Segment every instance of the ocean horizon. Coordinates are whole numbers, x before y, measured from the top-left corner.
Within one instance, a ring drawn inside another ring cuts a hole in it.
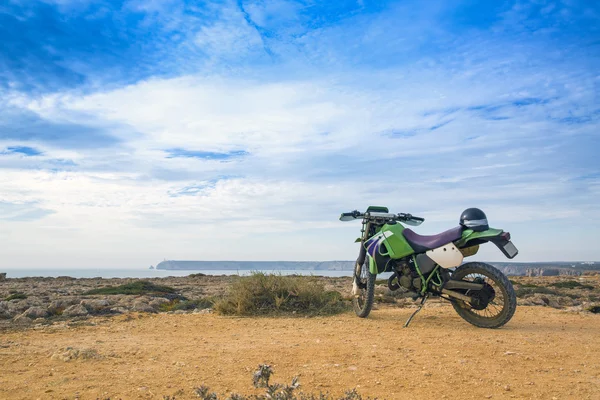
[[[52,277],[67,276],[75,278],[101,278],[105,279],[116,278],[151,278],[184,277],[193,274],[200,273],[208,275],[236,275],[245,276],[249,275],[253,272],[274,273],[284,275],[296,275],[337,277],[352,276],[352,270],[302,270],[266,269],[255,269],[221,270],[217,269],[211,270],[169,270],[142,268],[118,269],[102,269],[98,268],[86,269],[64,268],[58,269],[46,268],[36,268],[32,269],[26,268],[0,268],[0,273],[4,272],[7,274],[6,278],[45,277]]]

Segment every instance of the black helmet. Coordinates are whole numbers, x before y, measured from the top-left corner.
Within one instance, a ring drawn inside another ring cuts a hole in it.
[[[487,218],[484,212],[477,208],[468,208],[461,214],[460,221],[460,225],[468,229],[472,229],[473,231],[480,232],[489,229]]]

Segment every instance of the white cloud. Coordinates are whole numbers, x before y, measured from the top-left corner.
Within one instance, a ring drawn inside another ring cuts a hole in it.
[[[105,148],[64,149],[44,142],[31,143],[45,153],[38,157],[0,156],[0,202],[30,205],[53,212],[34,222],[3,222],[3,240],[13,260],[19,257],[23,265],[36,266],[47,258],[59,266],[118,266],[129,260],[137,265],[153,264],[164,257],[202,259],[353,259],[358,225],[337,223],[337,213],[374,204],[389,205],[393,211],[422,214],[428,221],[417,231],[430,234],[455,226],[461,209],[477,205],[485,210],[495,225],[509,229],[518,238],[524,259],[545,259],[548,238],[561,236],[560,226],[579,218],[593,232],[597,232],[598,205],[589,200],[599,192],[597,179],[581,185],[575,178],[591,173],[583,151],[592,147],[599,120],[567,124],[565,118],[585,120],[595,104],[594,75],[573,67],[569,61],[550,63],[548,58],[527,59],[527,46],[515,53],[513,47],[474,35],[471,41],[457,43],[457,52],[384,67],[347,65],[357,47],[344,45],[350,36],[361,31],[359,49],[371,48],[370,56],[386,52],[389,44],[380,43],[397,24],[393,14],[368,21],[359,18],[338,26],[317,29],[294,44],[280,42],[277,49],[290,57],[305,52],[309,62],[285,60],[281,69],[256,67],[232,71],[222,67],[220,74],[192,74],[170,79],[150,79],[125,87],[91,93],[65,92],[38,97],[17,93],[7,93],[3,101],[57,123],[92,123],[122,140],[120,144]],[[194,45],[204,50],[215,65],[228,65],[265,54],[263,39],[238,8],[229,4],[214,12],[219,16],[189,30]],[[245,10],[257,26],[269,25],[281,6],[290,12],[283,19],[295,22],[294,5],[256,1]],[[167,158],[167,149],[215,152],[247,151],[249,155],[224,162],[191,158]],[[412,51],[417,43],[401,43],[402,36],[428,41],[419,35],[422,27],[415,26],[394,36],[403,51]],[[53,159],[74,160],[79,166],[68,171],[48,166]],[[567,258],[579,258],[577,238],[564,239]],[[161,4],[147,2],[142,5],[158,19]],[[592,258],[598,250],[582,249],[581,258]],[[19,142],[0,140],[0,149]],[[420,19],[435,20],[434,16],[417,14]],[[37,252],[25,252],[33,241]],[[536,223],[544,226],[541,232],[534,232]]]

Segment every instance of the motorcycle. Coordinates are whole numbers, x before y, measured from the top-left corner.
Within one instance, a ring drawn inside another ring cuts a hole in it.
[[[388,287],[392,292],[403,288],[412,294],[413,300],[421,299],[420,305],[403,326],[407,328],[412,319],[421,309],[430,296],[440,297],[450,302],[460,317],[475,326],[485,328],[498,328],[506,324],[512,317],[516,309],[516,297],[512,284],[503,273],[491,265],[480,262],[463,263],[463,259],[477,253],[480,245],[491,242],[496,245],[507,258],[512,259],[519,253],[511,240],[511,233],[489,227],[484,213],[478,209],[468,209],[462,214],[459,226],[437,235],[429,236],[420,235],[403,225],[419,226],[425,219],[404,213],[392,214],[387,207],[369,206],[364,214],[358,211],[340,214],[340,221],[362,220],[361,236],[354,242],[361,243],[360,252],[354,269],[353,288],[353,307],[357,316],[364,318],[368,316],[373,306],[376,276],[387,271],[392,273],[387,282]]]

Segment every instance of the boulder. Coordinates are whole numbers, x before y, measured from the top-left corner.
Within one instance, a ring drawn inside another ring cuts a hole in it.
[[[20,314],[13,319],[13,322],[18,325],[29,325],[33,323],[32,320],[23,314]]]
[[[159,297],[154,299],[149,302],[149,305],[154,308],[158,308],[161,304],[168,303],[169,303],[169,300],[165,298]]]
[[[549,299],[548,306],[554,308],[558,309],[562,308],[557,299],[553,297],[550,297]]]
[[[73,317],[89,315],[87,310],[83,305],[79,304],[76,305],[74,305],[70,306],[63,311],[62,315],[69,317]]]
[[[11,313],[9,309],[8,302],[4,301],[0,301],[0,319],[9,319],[13,317],[15,315]]]
[[[29,299],[24,299],[26,300],[12,300],[8,302],[8,306],[9,310],[12,314],[20,314],[24,312],[26,310],[33,306],[33,305]]]
[[[52,314],[57,315],[61,315],[65,309],[72,305],[76,304],[76,301],[72,300],[58,299],[59,300],[55,300],[51,301],[48,307],[48,311]]]
[[[134,302],[132,310],[138,312],[142,312],[155,313],[156,311],[153,307],[148,304],[144,302]]]
[[[37,306],[34,306],[29,308],[21,315],[31,319],[44,318],[48,316],[49,314],[47,310],[45,308]]]
[[[110,306],[110,302],[108,300],[102,299],[87,299],[81,301],[80,304],[86,308],[89,312],[98,312]]]
[[[4,273],[0,273],[0,281],[6,280],[6,275],[8,274]]]

